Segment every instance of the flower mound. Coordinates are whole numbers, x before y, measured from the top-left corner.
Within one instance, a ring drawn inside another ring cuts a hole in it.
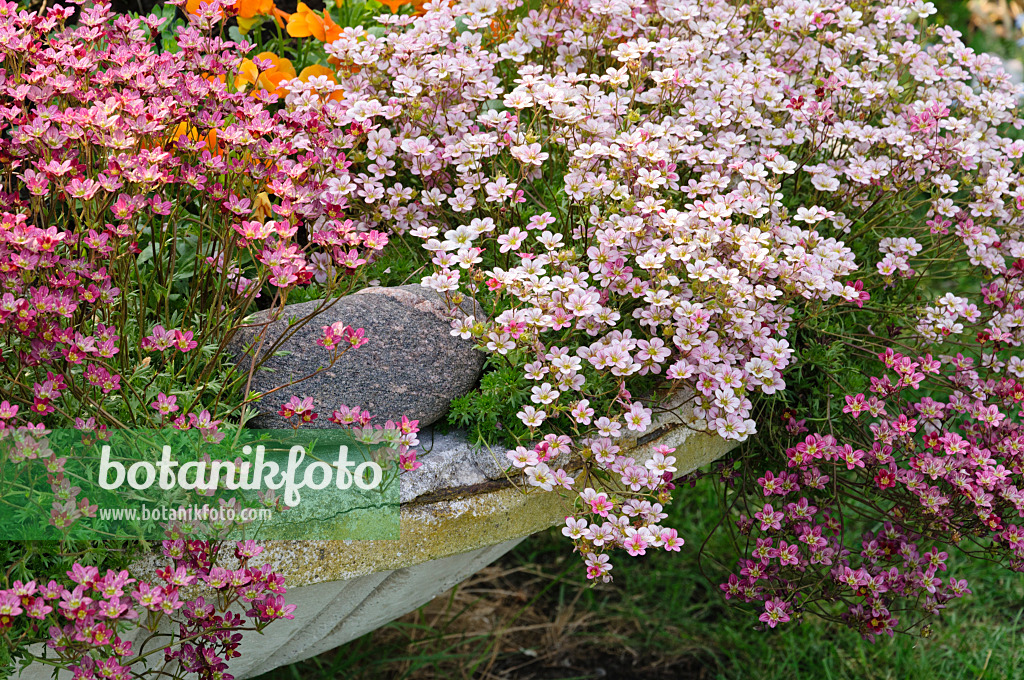
[[[476,340],[499,361],[518,368],[531,383],[517,422],[500,424],[523,444],[507,453],[532,486],[578,493],[564,530],[585,557],[590,578],[610,578],[609,550],[679,549],[679,535],[661,525],[677,462],[668,448],[643,465],[621,454],[620,441],[650,428],[655,396],[642,390],[664,382],[692,393],[690,426],[741,442],[755,433],[752,401],[775,397],[787,387],[782,373],[794,359],[793,318],[853,312],[920,276],[913,263],[937,257],[978,267],[988,281],[985,296],[1003,305],[985,318],[967,298],[950,295],[914,310],[921,354],[958,339],[968,324],[984,323],[987,340],[1018,348],[1023,334],[1018,280],[1024,248],[1020,232],[1024,194],[1016,168],[1024,143],[1003,135],[1021,93],[991,58],[964,47],[955,31],[926,25],[935,7],[919,0],[855,7],[845,2],[573,1],[516,14],[516,2],[482,1],[427,5],[423,18],[384,17],[385,34],[350,28],[325,49],[339,65],[337,77],[293,86],[288,105],[330,110],[365,137],[365,157],[354,160],[352,197],[358,230],[389,229],[421,240],[434,267],[422,283],[457,302],[469,295],[482,302],[488,315],[454,322],[453,333]],[[764,505],[752,526],[769,533],[813,515],[805,499],[795,507]],[[769,540],[762,554],[800,568],[811,555]],[[772,627],[789,619],[791,602],[765,594],[764,622]],[[935,560],[914,560],[908,584],[924,583]],[[824,545],[820,527],[808,523],[800,545]],[[836,454],[855,467],[865,454],[843,450]],[[892,527],[888,540],[912,543],[906,532]],[[789,473],[781,487],[791,494],[799,486]],[[578,470],[548,464],[567,457]],[[910,584],[898,592],[916,598],[919,588]],[[871,626],[887,629],[883,615]]]

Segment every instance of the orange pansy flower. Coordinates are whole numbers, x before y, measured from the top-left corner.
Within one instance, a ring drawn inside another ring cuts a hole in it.
[[[272,15],[275,21],[280,28],[285,28],[290,18],[290,14],[281,10],[275,6],[272,11]]]
[[[239,72],[234,81],[234,85],[237,91],[256,82],[259,76],[259,72],[252,59],[245,58],[239,66]]]
[[[261,16],[270,15],[276,11],[273,0],[236,0],[231,6],[237,19],[240,32],[246,33],[258,22],[257,17]],[[185,8],[186,13],[194,15],[198,13],[200,5],[204,0],[187,0]]]
[[[329,56],[327,59],[327,63],[334,68],[337,73],[345,72],[346,76],[355,74],[361,71],[361,66],[353,64],[344,65],[341,60],[333,56]]]
[[[270,200],[267,192],[260,192],[255,197],[254,204],[254,218],[260,221],[264,222],[273,216],[272,204]]]
[[[291,14],[288,19],[287,30],[288,34],[293,37],[313,37],[322,42],[334,42],[341,36],[341,27],[334,23],[328,11],[324,10],[323,17],[313,11],[303,2],[299,2],[295,13]]]
[[[378,0],[384,5],[389,8],[392,13],[398,13],[401,6],[408,4],[412,6],[415,14],[422,14],[422,7],[426,4],[426,0]]]
[[[270,15],[273,11],[275,7],[273,0],[236,0],[234,6],[237,11],[237,16],[242,18],[251,19],[257,16],[266,15]]]
[[[237,21],[239,30],[243,35],[247,34],[249,30],[261,20],[259,17],[271,15],[275,8],[273,0],[237,0],[234,6],[237,11]]]
[[[256,67],[254,61],[245,58],[239,68],[239,73],[236,77],[234,83],[237,90],[249,85],[255,85],[269,92],[272,92],[283,98],[288,92],[279,86],[282,81],[296,78],[296,72],[290,60],[282,58],[271,52],[264,52],[256,55],[257,59],[273,61],[273,66],[269,69],[260,73]]]

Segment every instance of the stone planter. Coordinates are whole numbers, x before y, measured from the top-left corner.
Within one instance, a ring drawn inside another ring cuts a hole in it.
[[[521,491],[518,480],[506,479],[498,462],[504,451],[474,451],[460,434],[434,435],[432,447],[420,469],[402,477],[401,539],[396,541],[269,541],[262,557],[287,578],[287,601],[298,605],[294,619],[275,622],[263,635],[247,634],[240,645],[241,656],[231,662],[230,672],[240,680],[325,652],[377,628],[421,606],[501,556],[529,535],[565,521],[565,499],[555,493]],[[644,462],[659,444],[675,447],[679,474],[690,472],[718,458],[732,448],[734,443],[686,429],[678,411],[666,411],[655,418],[650,430],[638,440],[623,443],[624,453]],[[25,680],[49,678],[53,669],[35,665],[19,676]],[[153,565],[143,562],[136,565],[139,575],[152,574]],[[420,438],[425,448],[432,442],[430,433]]]

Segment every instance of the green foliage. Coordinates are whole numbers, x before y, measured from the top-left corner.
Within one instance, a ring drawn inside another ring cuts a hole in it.
[[[367,283],[372,282],[385,287],[419,283],[423,276],[428,273],[427,268],[430,258],[428,252],[422,248],[422,241],[408,236],[394,235],[390,239],[380,258],[368,264],[359,271]]]
[[[384,5],[376,0],[336,0],[328,3],[328,6],[333,6],[332,15],[337,24],[344,27],[368,26],[375,23],[373,18],[381,14],[391,13]]]
[[[478,444],[491,444],[500,443],[510,446],[524,443],[529,433],[524,424],[515,415],[525,405],[530,403],[530,385],[519,366],[510,364],[501,355],[490,355],[485,365],[485,374],[478,389],[452,402],[449,418],[450,424],[467,430],[471,442]]]

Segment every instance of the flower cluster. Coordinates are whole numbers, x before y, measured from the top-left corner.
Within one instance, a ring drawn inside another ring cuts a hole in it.
[[[131,578],[128,571],[109,571],[103,576],[96,568],[75,563],[65,584],[54,580],[44,584],[16,581],[10,589],[0,590],[0,631],[7,637],[14,631],[29,636],[33,630],[48,630],[48,654],[36,661],[66,668],[83,680],[168,675],[167,664],[176,663],[171,677],[195,677],[210,680],[231,680],[226,663],[237,654],[243,631],[261,631],[275,620],[293,618],[294,605],[285,604],[283,578],[268,566],[255,566],[253,561],[263,550],[250,540],[235,544],[233,565],[225,568],[222,544],[216,542],[171,540],[163,543],[163,553],[169,563],[156,570],[156,581],[146,582]],[[147,634],[138,648],[127,633],[140,630]],[[186,593],[199,587],[206,593],[190,598]]]
[[[238,82],[250,45],[211,37],[209,29],[237,7],[227,2],[202,3],[188,26],[178,27],[176,51],[159,51],[150,39],[163,20],[113,15],[106,3],[81,7],[75,25],[66,25],[73,8],[53,6],[38,14],[19,12],[15,3],[0,4],[0,131],[0,171],[6,179],[0,222],[0,347],[4,360],[2,428],[70,426],[100,432],[111,427],[170,427],[199,430],[211,440],[224,436],[223,427],[240,425],[246,404],[260,395],[238,394],[260,362],[234,362],[225,348],[256,308],[282,309],[291,291],[312,285],[327,299],[353,286],[356,272],[387,244],[385,234],[361,231],[345,215],[349,199],[348,153],[359,140],[328,112],[280,108],[276,94]],[[326,335],[327,365],[361,342],[362,330],[338,328]],[[251,74],[256,83],[276,67],[271,60],[256,58]],[[257,343],[272,349],[282,339],[269,337],[264,325]],[[62,500],[59,522],[71,516]]]
[[[736,520],[741,534],[749,538],[750,553],[721,587],[728,598],[765,603],[761,620],[771,627],[789,620],[787,612],[808,610],[824,592],[829,600],[828,614],[839,615],[869,638],[911,626],[921,614],[935,614],[954,599],[970,593],[965,580],[945,575],[948,550],[982,554],[1024,572],[1024,530],[1012,521],[1024,515],[1024,495],[1019,488],[1024,467],[1024,384],[1015,377],[982,378],[993,366],[980,366],[962,354],[915,358],[890,350],[878,355],[886,373],[871,378],[871,397],[861,393],[846,396],[843,411],[868,438],[841,438],[831,434],[810,434],[786,451],[786,469],[767,472],[756,480],[756,491],[744,497],[744,507],[755,511]],[[883,528],[867,532],[858,541],[848,533],[866,517]]]
[[[899,600],[930,613],[966,591],[962,582],[936,583],[946,561],[934,537],[985,536],[1017,564],[1021,531],[1006,522],[1018,509],[1019,431],[1008,409],[1019,402],[1024,364],[1012,353],[1024,340],[1024,189],[1019,168],[1024,142],[1009,135],[1022,92],[993,59],[965,47],[956,31],[927,24],[936,8],[926,0],[559,0],[528,9],[518,0],[427,2],[417,16],[387,14],[370,26],[344,27],[302,5],[277,25],[322,44],[327,62],[296,71],[281,49],[244,59],[250,47],[210,37],[217,22],[256,5],[214,0],[198,4],[173,53],[157,53],[145,39],[156,19],[111,19],[103,7],[83,9],[78,28],[64,28],[65,9],[30,15],[0,5],[3,72],[0,158],[17,188],[0,218],[0,321],[10,382],[0,421],[21,424],[88,414],[99,425],[166,419],[211,433],[241,407],[217,409],[232,382],[212,361],[256,302],[278,310],[298,286],[320,286],[330,298],[392,240],[419,252],[423,284],[457,306],[472,298],[479,311],[452,322],[452,334],[475,341],[503,371],[492,401],[512,410],[492,428],[509,443],[507,458],[533,488],[567,492],[574,506],[565,526],[594,579],[610,579],[610,551],[679,550],[683,539],[663,524],[678,462],[667,447],[645,462],[628,456],[627,444],[646,433],[667,395],[685,395],[686,425],[740,443],[758,432],[757,405],[787,398],[787,369],[814,352],[877,350],[886,371],[845,401],[853,426],[811,435],[757,481],[758,502],[738,523],[754,550],[725,588],[728,596],[765,603],[762,621],[772,628],[805,609],[814,583],[867,635],[898,627]],[[864,503],[890,522],[866,537],[858,559],[843,540],[846,515],[830,505],[833,492],[864,490],[863,474],[883,499]],[[403,468],[415,469],[416,422],[371,427],[365,410],[344,407],[329,420],[400,444]],[[327,327],[321,344],[334,359],[363,340],[356,329]],[[295,396],[280,415],[312,423],[315,405]],[[951,292],[941,279],[969,275],[979,284]],[[806,419],[787,412],[788,435],[806,433]],[[928,385],[932,392],[908,404],[901,398]],[[180,384],[218,386],[184,393]]]
[[[64,25],[73,10],[54,5],[38,15],[18,11],[15,3],[0,3],[0,172],[5,178],[0,215],[0,345],[4,369],[0,429],[45,434],[45,427],[76,427],[87,437],[104,437],[108,428],[168,427],[197,430],[210,441],[223,438],[225,426],[238,427],[250,394],[235,395],[259,362],[234,367],[224,348],[255,307],[281,308],[296,287],[316,285],[326,298],[352,287],[353,274],[387,243],[386,236],[356,232],[343,216],[348,198],[334,187],[347,176],[346,152],[356,140],[340,132],[329,117],[280,109],[276,95],[234,81],[249,47],[211,37],[207,29],[217,18],[197,16],[177,33],[178,51],[158,51],[151,41],[160,19],[115,17],[103,3],[81,8],[75,25]],[[51,497],[32,486],[35,502],[51,507],[50,523],[66,535],[83,518],[95,517],[97,508],[64,470],[64,460],[51,452],[15,446],[9,462],[36,466],[49,482]],[[338,328],[325,335],[325,368],[363,341],[362,329]],[[199,657],[182,659],[183,667],[214,663],[202,649]],[[273,65],[257,58],[256,81]],[[280,342],[263,331],[258,343],[270,345]]]
[[[414,447],[418,446],[419,421],[403,416],[398,421],[388,420],[384,423],[372,423],[373,415],[367,410],[358,406],[352,407],[341,405],[326,419],[338,428],[347,429],[358,442],[373,447],[382,454],[397,453],[400,471],[413,471],[423,465],[417,458],[418,452]],[[320,414],[315,411],[314,397],[294,395],[278,409],[278,415],[291,423],[293,428],[297,429],[318,419]]]
[[[803,310],[862,309],[879,289],[916,278],[924,241],[917,227],[885,232],[897,214],[919,215],[930,253],[966,249],[966,260],[996,276],[1020,253],[1019,232],[999,232],[1021,220],[1024,195],[1011,161],[1024,153],[1024,144],[1000,135],[999,126],[1013,121],[1018,90],[992,59],[965,48],[954,31],[926,27],[933,5],[917,0],[862,7],[840,1],[727,2],[723,0],[569,1],[526,11],[514,0],[426,4],[422,18],[380,17],[381,29],[347,28],[327,47],[336,77],[291,84],[287,102],[298,110],[330,110],[366,143],[353,158],[351,195],[356,230],[385,229],[420,242],[434,268],[422,283],[457,304],[471,296],[485,313],[453,322],[453,334],[476,339],[485,350],[520,369],[531,386],[517,423],[500,423],[522,445],[507,454],[534,487],[571,489],[580,496],[567,528],[596,576],[608,573],[602,554],[615,545],[635,554],[665,541],[657,524],[672,476],[619,456],[618,442],[647,430],[657,399],[649,386],[667,382],[692,393],[690,426],[741,442],[756,432],[752,403],[785,390],[784,372],[795,358],[790,325]],[[972,322],[971,304],[959,298],[921,314],[921,334],[958,330],[946,308]],[[1021,313],[1014,308],[991,320],[990,339],[1005,342]],[[613,503],[615,522],[591,512],[595,497]],[[565,451],[571,464],[550,468],[550,446]]]

